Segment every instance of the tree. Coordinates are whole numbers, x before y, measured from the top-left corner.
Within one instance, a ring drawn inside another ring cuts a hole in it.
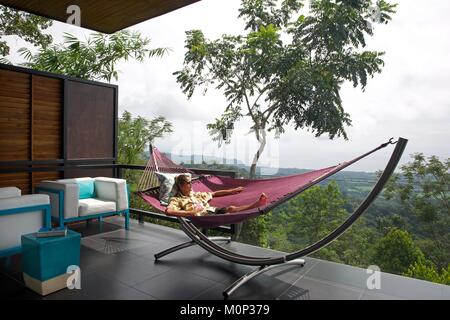
[[[118,162],[122,164],[141,164],[145,162],[144,151],[146,144],[153,143],[155,139],[163,137],[166,134],[173,132],[172,124],[163,117],[157,117],[151,120],[146,119],[140,116],[133,118],[131,113],[127,111],[124,111],[119,119],[118,148]]]
[[[301,193],[301,194],[275,209],[269,217],[268,226],[268,243],[270,247],[279,250],[287,250],[285,249],[297,250],[305,247],[319,240],[329,233],[343,222],[348,213],[343,207],[345,201],[341,194],[335,181],[331,181],[327,186],[315,186]],[[341,262],[339,255],[336,251],[329,246],[315,253],[315,257],[323,258]],[[277,242],[281,239],[286,239],[289,245]]]
[[[442,284],[450,285],[450,263],[446,269],[442,268],[440,273],[438,272],[432,262],[428,261],[417,261],[409,267],[407,271],[403,274],[406,276]]]
[[[417,262],[423,262],[425,258],[421,250],[415,243],[407,231],[397,229],[393,229],[388,232],[386,236],[380,239],[376,245],[373,259],[374,263],[380,267],[381,271],[390,273],[403,274],[412,265]]]
[[[345,200],[340,192],[336,182],[332,180],[329,184],[323,187],[319,186],[315,186],[303,192],[298,196],[290,201],[284,210],[291,213],[289,216],[289,222],[290,226],[289,235],[292,241],[304,244],[311,244],[321,239],[343,222],[348,213],[343,207]]]
[[[4,57],[10,54],[10,48],[4,39],[8,36],[17,36],[35,46],[46,47],[52,42],[52,36],[43,33],[43,31],[52,25],[52,20],[31,14],[22,12],[5,6],[0,6],[0,62],[9,63]]]
[[[406,164],[401,167],[401,174],[397,174],[391,177],[384,194],[389,199],[396,198],[400,200],[407,209],[419,219],[419,226],[425,239],[419,241],[428,258],[439,268],[446,268],[450,260],[450,158],[445,161],[440,161],[438,157],[432,156],[427,158],[421,153],[412,154],[413,161]]]
[[[311,0],[308,16],[297,14],[303,5],[300,0],[284,0],[279,8],[274,0],[243,0],[238,17],[245,19],[247,35],[225,35],[214,41],[207,40],[201,30],[187,31],[185,60],[183,69],[174,73],[183,91],[190,98],[198,87],[204,87],[205,91],[211,84],[222,91],[228,103],[222,115],[207,126],[214,141],[229,142],[235,123],[248,116],[253,124],[251,128],[260,146],[254,157],[250,176],[255,177],[257,163],[265,147],[267,131],[274,130],[277,137],[292,123],[295,129],[309,129],[317,136],[328,133],[330,139],[341,136],[347,138],[344,127],[351,124],[350,116],[344,111],[339,92],[344,81],[351,81],[356,88],[359,84],[364,91],[368,78],[381,71],[383,65],[382,52],[361,50],[366,46],[366,36],[373,36],[372,22],[387,23],[396,6],[382,0],[376,1],[376,8],[371,0]]]
[[[397,214],[393,214],[389,216],[380,216],[375,218],[376,225],[377,231],[385,235],[391,230],[393,229],[397,229],[406,230],[407,228],[407,223],[403,217]]]
[[[339,189],[336,181],[331,181],[328,185],[313,187],[276,209],[270,216],[268,242],[271,248],[291,252],[305,247],[314,243],[330,233],[348,217],[349,213],[344,207],[346,201]],[[353,226],[337,239],[327,246],[314,253],[313,257],[363,267],[370,265],[373,252],[373,244],[378,237],[373,228],[369,228],[362,216]]]
[[[83,79],[96,80],[105,80],[109,82],[113,79],[118,80],[118,72],[115,68],[116,63],[121,60],[134,59],[142,63],[146,57],[162,56],[169,50],[165,48],[160,48],[152,49],[148,48],[151,39],[146,38],[142,38],[139,32],[121,31],[111,35],[107,35],[100,33],[95,33],[84,42],[72,35],[65,33],[63,43],[40,48],[37,54],[33,54],[28,48],[21,48],[19,51],[28,62],[24,63],[24,66],[38,70],[67,75]]]

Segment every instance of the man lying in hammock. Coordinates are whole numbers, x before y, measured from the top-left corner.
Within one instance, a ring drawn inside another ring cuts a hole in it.
[[[238,206],[231,206],[220,208],[211,207],[208,202],[214,197],[236,194],[242,192],[244,188],[242,187],[212,192],[194,192],[191,187],[191,181],[189,175],[178,175],[175,181],[175,186],[178,191],[176,195],[170,199],[166,211],[166,215],[179,216],[202,216],[208,214],[224,214],[242,211],[263,206],[267,203],[267,197],[263,192],[260,196],[258,200],[251,204]]]

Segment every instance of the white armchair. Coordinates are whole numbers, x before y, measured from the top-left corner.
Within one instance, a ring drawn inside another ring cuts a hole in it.
[[[42,181],[36,189],[36,192],[49,195],[51,204],[52,218],[58,219],[60,227],[66,223],[96,218],[120,214],[125,214],[125,228],[128,229],[129,225],[129,216],[128,193],[125,179],[120,179],[101,177],[94,178],[86,177],[87,178],[64,179],[53,181]]]
[[[21,235],[36,232],[43,227],[50,227],[50,200],[48,195],[39,194],[25,195],[21,196],[21,190],[15,187],[8,187],[4,188],[0,188],[0,256],[7,256],[21,252]]]

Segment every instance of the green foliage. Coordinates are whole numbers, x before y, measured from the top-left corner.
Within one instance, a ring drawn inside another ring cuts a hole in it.
[[[365,268],[372,264],[374,252],[374,244],[379,239],[379,235],[373,227],[368,227],[365,219],[362,216],[354,225],[336,240],[331,243],[327,248],[329,250],[335,252],[338,258],[331,260],[332,261],[339,262],[350,265]],[[323,259],[325,258],[320,250],[314,255]]]
[[[394,229],[398,229],[405,230],[407,224],[404,218],[398,214],[394,214],[389,216],[378,217],[376,218],[377,228],[378,232],[379,232],[385,235],[391,230]]]
[[[124,111],[119,119],[118,128],[118,164],[145,164],[146,160],[147,160],[144,154],[146,144],[153,143],[155,139],[160,138],[172,132],[172,124],[163,117],[159,117],[149,120],[140,116],[133,118],[130,112]],[[123,172],[123,177],[129,182],[131,191],[136,191],[138,183],[142,174],[142,171],[131,171],[127,171]]]
[[[37,54],[33,54],[28,48],[21,48],[19,51],[28,62],[24,63],[24,66],[38,70],[67,75],[83,79],[96,80],[105,80],[109,82],[113,79],[118,80],[118,72],[114,66],[121,60],[133,59],[143,63],[145,57],[162,56],[169,50],[165,48],[159,48],[153,49],[147,48],[150,42],[150,38],[143,38],[139,32],[132,32],[124,30],[110,35],[99,33],[92,34],[90,38],[83,42],[71,34],[65,33],[63,43],[58,45],[53,45],[40,48]]]
[[[283,210],[289,213],[288,217],[290,227],[289,234],[292,242],[305,243],[311,244],[321,239],[340,224],[349,213],[342,207],[345,201],[338,188],[336,183],[333,181],[324,187],[315,186],[305,191],[290,201]]]
[[[266,215],[263,215],[256,218],[247,220],[242,223],[242,229],[238,236],[238,240],[242,242],[259,246],[264,247],[268,247],[269,243],[268,239],[269,221],[270,218]]]
[[[2,56],[6,56],[10,54],[10,49],[5,40],[2,40],[7,36],[16,36],[33,45],[45,48],[52,42],[52,37],[42,32],[53,24],[52,20],[31,14],[20,11],[4,6],[0,5],[0,58],[0,62],[5,63],[9,63],[6,59],[1,57]]]
[[[120,117],[118,126],[119,130],[118,137],[118,162],[121,164],[140,164],[145,163],[146,159],[144,156],[144,149],[147,144],[153,143],[155,139],[160,138],[173,131],[172,124],[163,117],[158,117],[151,120],[146,119],[140,116],[133,118],[131,113],[125,110]]]
[[[341,136],[347,139],[345,127],[351,124],[350,115],[344,112],[339,92],[343,81],[351,81],[355,87],[359,85],[364,90],[368,78],[380,72],[383,65],[382,52],[364,51],[366,37],[373,35],[372,23],[388,23],[396,6],[383,1],[377,1],[379,17],[372,22],[374,1],[311,1],[309,16],[299,15],[301,0],[284,0],[279,9],[275,0],[243,0],[238,16],[245,20],[247,35],[225,35],[215,40],[207,40],[201,30],[186,31],[186,51],[183,69],[174,73],[183,92],[190,98],[198,87],[203,87],[205,92],[210,85],[222,91],[228,103],[222,115],[207,126],[214,140],[228,142],[236,122],[249,116],[253,124],[251,128],[260,146],[254,158],[250,176],[255,177],[256,165],[266,143],[266,131],[274,130],[277,136],[282,133],[292,123],[295,129],[309,129],[317,135],[328,134],[330,139]]]
[[[431,262],[417,261],[409,267],[407,271],[403,274],[406,276],[442,284],[450,285],[450,263],[445,270],[443,267],[439,273],[434,266]]]
[[[393,229],[388,232],[388,234],[379,240],[375,247],[375,251],[373,259],[375,264],[378,265],[383,272],[402,274],[402,273],[406,272],[410,265],[412,265],[417,262],[423,262],[425,258],[421,250],[415,243],[407,231],[397,229]]]
[[[427,245],[424,251],[438,268],[444,268],[449,264],[450,258],[450,157],[444,162],[439,160],[436,156],[431,156],[427,158],[421,153],[412,155],[413,161],[401,167],[401,174],[394,175],[386,188],[385,195],[388,199],[399,199],[406,209],[417,217],[420,223],[419,225],[424,237],[432,241],[432,245]]]

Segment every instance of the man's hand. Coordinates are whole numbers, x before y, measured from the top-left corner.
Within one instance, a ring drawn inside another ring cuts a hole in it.
[[[204,206],[201,204],[197,204],[193,210],[192,210],[194,214],[194,216],[201,216],[201,212],[204,210]]]

